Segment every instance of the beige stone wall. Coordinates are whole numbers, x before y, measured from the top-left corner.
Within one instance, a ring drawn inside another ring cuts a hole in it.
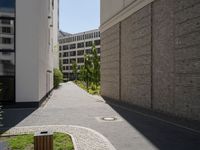
[[[150,108],[151,104],[151,8],[148,4],[144,9],[142,9],[131,16],[125,20],[121,24],[121,95],[121,99],[132,104],[138,105]]]
[[[102,75],[101,77],[102,95],[113,99],[120,100],[124,102],[173,115],[194,120],[200,120],[200,15],[200,0],[156,0],[152,3],[147,5],[138,11],[134,13],[116,25],[103,32],[101,37],[102,43]]]
[[[119,24],[117,24],[105,32],[101,34],[101,47],[103,50],[101,53],[101,85],[102,90],[101,92],[102,96],[108,97],[114,99],[119,100],[119,93],[120,95],[119,88],[119,45],[120,44],[119,37]]]

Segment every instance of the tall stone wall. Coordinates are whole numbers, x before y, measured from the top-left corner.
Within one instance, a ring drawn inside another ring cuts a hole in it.
[[[177,116],[200,121],[200,0],[155,0],[154,2],[146,6],[111,28],[103,32],[101,37],[102,41],[102,51],[101,60],[102,58],[101,77],[102,95],[114,99],[135,105]]]
[[[121,24],[121,99],[132,104],[143,106],[149,108],[151,107],[151,9],[150,4],[125,20]]]
[[[119,43],[120,45],[120,24],[117,24],[103,33],[101,35],[101,47],[103,50],[101,53],[101,92],[103,96],[117,100],[121,99],[120,98],[120,90],[119,86],[120,78],[119,64],[120,60],[119,52],[120,48]]]
[[[175,43],[174,32],[174,6],[173,0],[157,0],[159,1],[155,1],[152,5],[152,40],[152,54],[153,52],[152,58],[153,62],[152,63],[152,70],[153,74],[152,83],[152,89],[153,87],[152,93],[153,97],[152,98],[153,108],[156,110],[162,111],[166,112],[171,113],[172,110],[174,110],[174,89],[175,91],[174,82],[175,73],[174,50]]]

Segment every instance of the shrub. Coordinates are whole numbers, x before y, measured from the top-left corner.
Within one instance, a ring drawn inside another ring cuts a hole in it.
[[[54,87],[57,88],[58,88],[59,85],[62,81],[63,83],[63,75],[61,71],[59,69],[55,68],[54,71]]]

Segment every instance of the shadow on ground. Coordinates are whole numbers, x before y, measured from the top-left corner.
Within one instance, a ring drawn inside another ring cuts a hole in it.
[[[195,132],[182,128],[170,124],[153,118],[151,117],[145,116],[145,111],[144,113],[143,111],[144,115],[140,114],[140,111],[135,112],[133,111],[129,111],[120,107],[120,104],[116,104],[112,102],[108,101],[106,102],[124,119],[134,128],[138,130],[144,137],[156,147],[161,150],[200,150],[200,133]]]
[[[15,126],[22,121],[36,110],[36,108],[10,108],[8,109],[3,109],[2,112],[2,117],[0,131],[2,132],[11,128]]]

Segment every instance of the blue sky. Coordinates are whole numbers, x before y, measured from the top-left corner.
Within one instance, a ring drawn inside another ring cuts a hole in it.
[[[60,0],[60,29],[65,32],[74,33],[81,32],[89,30],[98,28],[100,25],[100,0]]]

